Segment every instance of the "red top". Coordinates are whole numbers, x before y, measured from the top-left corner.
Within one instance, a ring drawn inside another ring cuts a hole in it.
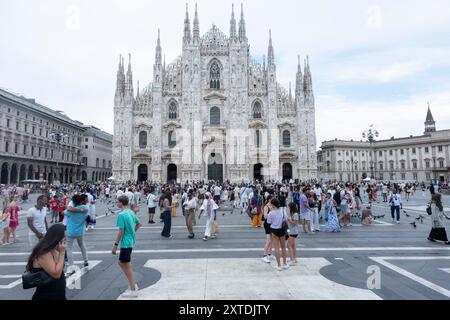
[[[18,221],[18,216],[19,210],[20,210],[18,206],[16,206],[15,209],[11,208],[10,209],[10,220]]]
[[[52,210],[54,211],[58,211],[58,202],[59,204],[58,200],[50,200],[49,203],[51,207]]]

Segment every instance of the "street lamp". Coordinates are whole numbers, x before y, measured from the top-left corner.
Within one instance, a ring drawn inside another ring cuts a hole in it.
[[[57,142],[57,149],[56,162],[56,166],[57,178],[59,179],[58,174],[59,176],[59,159],[60,143],[64,138],[68,137],[68,135],[64,133],[58,132],[52,132],[48,135],[52,138]],[[60,182],[59,180],[56,181]]]
[[[363,131],[362,136],[365,139],[370,143],[370,154],[371,159],[370,161],[371,179],[374,179],[373,164],[374,164],[372,152],[372,145],[374,141],[375,143],[375,138],[378,138],[379,134],[379,133],[375,128],[374,130],[373,125],[371,125],[368,130]]]
[[[354,168],[355,170],[357,169],[353,167],[355,166],[353,165],[357,165],[358,161],[353,159],[355,158],[353,156],[352,154],[351,159],[352,160],[348,160],[346,161],[347,165],[347,169],[351,163],[351,177],[352,183],[355,182],[354,173]]]

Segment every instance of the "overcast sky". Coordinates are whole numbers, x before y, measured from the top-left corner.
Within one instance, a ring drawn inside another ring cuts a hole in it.
[[[423,134],[428,100],[439,129],[450,128],[450,1],[446,0],[313,0],[281,0],[273,1],[245,0],[244,10],[251,55],[260,61],[267,52],[269,27],[271,29],[276,58],[278,79],[287,89],[290,81],[294,87],[298,53],[303,58],[309,53],[316,99],[316,124],[318,147],[322,141],[334,139],[361,139],[361,132],[373,123],[384,138]],[[140,80],[141,87],[151,82],[157,34],[157,29],[161,28],[161,44],[168,64],[180,54],[186,1],[113,0],[0,0],[0,87],[36,100],[51,108],[65,111],[68,116],[113,133],[113,105],[117,67],[119,54],[131,53],[135,81]],[[232,0],[197,0],[201,33],[205,33],[213,23],[228,35]],[[188,1],[192,23],[195,1]],[[234,2],[237,19],[240,14],[240,2]]]

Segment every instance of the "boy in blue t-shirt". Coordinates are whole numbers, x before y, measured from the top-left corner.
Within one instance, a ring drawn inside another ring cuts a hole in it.
[[[128,196],[119,196],[117,205],[122,211],[118,214],[117,223],[119,230],[116,240],[112,249],[112,254],[116,256],[117,249],[120,243],[119,265],[129,281],[130,287],[121,295],[124,297],[136,298],[138,295],[138,288],[135,281],[131,263],[131,254],[136,242],[135,233],[140,227],[141,225],[139,220],[135,213],[130,209]]]

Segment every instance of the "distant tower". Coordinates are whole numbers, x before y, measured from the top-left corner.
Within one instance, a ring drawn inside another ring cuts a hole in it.
[[[425,123],[425,133],[434,132],[436,131],[435,121],[434,120],[430,109],[429,102],[428,104],[428,109]]]

